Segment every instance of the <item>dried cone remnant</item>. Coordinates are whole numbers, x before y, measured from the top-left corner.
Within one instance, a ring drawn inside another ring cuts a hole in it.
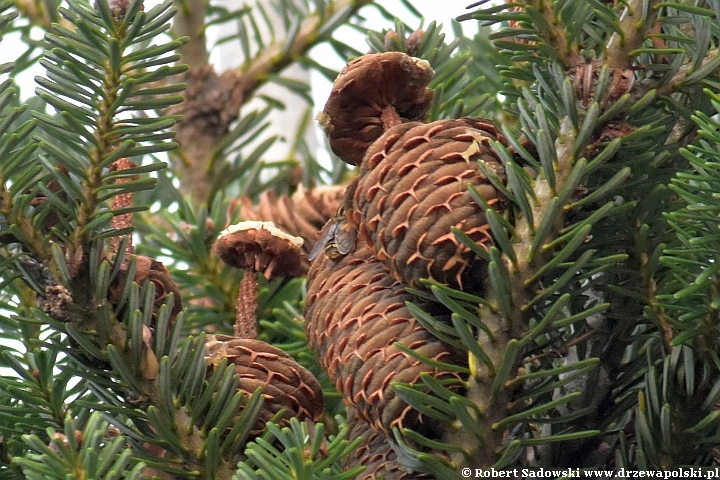
[[[295,361],[291,356],[279,349],[256,339],[257,273],[263,273],[268,280],[281,276],[295,276],[301,273],[301,253],[302,239],[289,235],[275,227],[271,222],[248,221],[234,225],[223,231],[214,246],[214,252],[228,265],[245,270],[238,297],[235,336],[209,335],[206,344],[206,355],[211,372],[225,358],[233,366],[239,377],[238,389],[250,395],[260,386],[265,399],[258,421],[251,433],[260,434],[267,422],[283,409],[282,419],[287,422],[293,417],[318,421],[324,410],[323,394],[319,383],[311,373]]]
[[[246,270],[240,285],[237,303],[237,315],[235,325],[235,336],[242,338],[256,338],[256,315],[258,288],[257,273],[263,273],[268,281],[283,276],[297,276],[302,273],[301,254],[302,239],[289,235],[276,227],[272,222],[247,221],[232,225],[222,232],[213,248],[218,257],[230,266]]]
[[[134,259],[136,263],[136,268],[133,281],[141,285],[148,281],[154,284],[155,292],[153,321],[150,325],[153,329],[157,311],[167,300],[169,294],[173,293],[173,303],[170,316],[171,321],[179,314],[182,309],[182,302],[181,295],[176,283],[172,279],[170,273],[162,263],[146,256],[138,255],[134,255],[126,260],[121,267],[117,278],[110,287],[109,294],[111,303],[117,305],[121,300],[122,296],[127,280],[127,275],[130,259]],[[172,330],[169,325],[167,331],[168,336]]]
[[[504,202],[481,168],[494,172],[502,180],[504,176],[503,167],[490,147],[490,140],[504,141],[491,122],[477,118],[437,121],[429,124],[407,123],[391,129],[371,146],[362,162],[359,182],[354,194],[351,223],[357,226],[359,238],[368,241],[374,253],[399,280],[413,287],[418,287],[420,279],[429,278],[455,287],[476,288],[484,263],[450,231],[455,226],[477,243],[487,246],[493,242],[484,211],[471,196],[467,186],[472,185],[489,205],[501,211]]]
[[[283,195],[278,197],[273,191],[267,190],[261,194],[258,205],[254,206],[252,200],[247,197],[242,197],[236,202],[240,217],[245,221],[268,221],[292,235],[303,239],[303,253],[308,254],[307,246],[313,243],[317,235],[318,228],[300,215],[298,213],[290,197]],[[302,274],[306,273],[310,264],[304,256],[301,260],[302,264]]]
[[[109,289],[109,300],[114,305],[119,305],[128,281],[143,285],[147,282],[154,286],[154,305],[150,326],[143,326],[143,343],[140,369],[143,376],[147,379],[156,379],[159,371],[159,365],[156,354],[152,349],[154,344],[153,339],[156,333],[157,315],[160,307],[166,303],[169,295],[173,294],[173,301],[168,322],[165,331],[166,338],[170,336],[175,319],[182,309],[182,301],[179,289],[162,263],[146,256],[134,255],[126,259],[121,266],[118,276]],[[133,278],[128,280],[128,272],[131,259],[135,260],[136,270]],[[162,355],[162,351],[157,353]]]
[[[304,239],[302,250],[306,255],[310,253],[318,237],[318,230],[333,216],[340,206],[345,190],[345,186],[323,186],[310,189],[306,189],[301,186],[291,197],[286,195],[278,196],[271,190],[263,192],[256,207],[248,197],[242,197],[235,202],[236,206],[230,210],[238,209],[240,218],[246,221],[270,221],[276,226],[289,234]],[[303,257],[303,275],[308,270],[309,262]]]
[[[267,422],[283,409],[281,423],[288,425],[291,418],[316,421],[322,416],[324,409],[323,393],[320,384],[311,372],[300,365],[289,355],[283,351],[262,341],[219,335],[209,335],[206,342],[206,354],[209,365],[214,369],[225,357],[234,368],[239,377],[239,390],[251,395],[258,387],[262,387],[262,393],[265,399],[258,421],[251,432],[255,435],[261,433]]]
[[[308,277],[308,291],[304,313],[309,340],[320,363],[345,399],[346,403],[356,408],[358,417],[369,424],[373,429],[393,439],[391,431],[394,426],[412,428],[433,437],[433,420],[425,418],[400,398],[390,386],[391,382],[420,383],[420,374],[427,373],[440,380],[458,378],[458,373],[427,365],[401,350],[394,344],[399,343],[425,357],[441,362],[460,365],[466,365],[466,354],[455,350],[432,335],[415,319],[405,304],[410,300],[438,317],[445,314],[436,307],[406,292],[404,286],[395,280],[365,246],[359,246],[356,251],[335,261],[322,254],[313,262]]]
[[[343,161],[353,165],[359,165],[368,147],[388,129],[403,122],[424,120],[434,94],[427,86],[435,73],[428,62],[399,52],[387,52],[366,54],[349,63],[334,82],[332,91],[323,111],[317,116],[328,137],[331,148]]]
[[[593,101],[597,101],[602,109],[604,110],[616,102],[625,94],[630,92],[633,88],[635,80],[635,72],[631,69],[612,69],[611,74],[611,78],[609,87],[605,89],[601,98],[596,98],[596,93],[595,89],[598,84],[598,78],[604,65],[603,61],[598,60],[588,63],[584,62],[580,62],[575,66],[569,69],[568,74],[573,83],[573,88],[577,98],[581,100],[583,105],[586,107]],[[659,37],[653,40],[657,40],[663,42]]]

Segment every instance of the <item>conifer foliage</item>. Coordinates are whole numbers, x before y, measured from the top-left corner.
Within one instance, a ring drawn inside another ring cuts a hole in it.
[[[237,9],[195,0],[143,4],[142,0],[0,1],[0,42],[13,36],[22,45],[14,62],[0,66],[0,479],[456,479],[463,469],[534,467],[645,470],[720,466],[720,0],[531,0],[469,4],[451,27],[420,19],[410,0],[401,19],[379,2],[367,0],[287,0],[250,2]],[[267,150],[281,139],[267,132],[289,91],[307,100],[307,109],[295,131],[286,132],[287,159],[268,163]],[[218,42],[236,45],[240,66],[219,72],[209,61],[208,27],[229,33]],[[295,64],[335,81],[326,106],[312,104],[310,86],[285,74]],[[321,156],[306,141],[315,114],[329,141]],[[348,66],[341,73],[311,52],[319,44],[329,45]],[[41,67],[32,93],[14,79],[29,67]],[[362,32],[370,49],[344,42],[347,28]],[[375,32],[364,18],[373,9],[388,23]],[[462,24],[480,28],[473,38],[463,35]],[[270,83],[282,89],[279,95],[259,89]],[[219,236],[238,242],[219,247]]]

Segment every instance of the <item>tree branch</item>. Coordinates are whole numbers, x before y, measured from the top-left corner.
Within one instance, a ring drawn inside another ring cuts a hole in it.
[[[200,63],[201,53],[193,49],[183,53],[188,62],[199,60],[191,68],[186,77],[188,85],[185,102],[177,113],[183,114],[185,118],[177,127],[177,140],[183,148],[177,154],[175,162],[183,193],[189,193],[198,204],[209,202],[222,159],[215,154],[217,146],[229,131],[232,123],[238,118],[241,107],[247,100],[271,75],[281,71],[304,55],[314,46],[326,40],[334,29],[330,22],[337,26],[356,13],[361,7],[373,3],[373,0],[339,0],[327,4],[324,12],[311,14],[302,24],[294,39],[281,39],[270,44],[246,66],[227,71],[219,75],[207,64]],[[194,32],[188,22],[181,25],[185,34]],[[335,19],[335,15],[343,15],[341,22]],[[293,42],[288,48],[288,40]]]
[[[632,51],[638,49],[645,39],[649,31],[655,23],[657,15],[657,6],[660,0],[650,0],[646,2],[643,0],[628,0],[626,8],[620,22],[620,27],[622,34],[615,32],[611,37],[607,44],[606,54],[607,62],[613,69],[626,69],[632,67],[632,60],[629,54]],[[642,9],[644,5],[647,6],[647,10]]]
[[[309,49],[327,39],[329,35],[320,36],[319,33],[328,21],[325,19],[330,19],[340,11],[348,9],[347,19],[364,6],[373,3],[373,0],[341,0],[329,3],[323,15],[314,14],[303,22],[291,47],[287,50],[284,42],[277,42],[266,49],[246,67],[238,67],[235,72],[238,76],[238,85],[244,88],[243,92],[244,96],[249,96],[265,81],[270,74],[279,72],[305,54]]]
[[[513,387],[504,386],[493,399],[492,386],[511,339],[520,339],[527,333],[531,312],[527,307],[536,293],[532,290],[536,285],[528,285],[536,272],[544,266],[552,252],[543,253],[541,248],[533,257],[532,249],[534,230],[527,217],[521,216],[516,219],[515,230],[519,241],[514,245],[518,263],[514,265],[507,256],[503,254],[503,259],[510,273],[512,310],[509,318],[503,318],[499,308],[495,306],[496,313],[485,311],[481,319],[492,334],[492,338],[485,332],[480,332],[478,341],[496,369],[494,373],[477,361],[477,374],[471,377],[467,395],[479,408],[483,416],[477,422],[485,437],[473,447],[471,468],[488,468],[496,462],[498,453],[502,449],[504,428],[496,429],[496,424],[507,417]],[[567,182],[576,160],[574,152],[576,140],[569,118],[563,117],[555,144],[557,159],[554,165],[556,183],[553,189],[545,178],[538,178],[534,188],[537,203],[533,210],[534,221],[538,226],[549,213],[547,207]],[[565,216],[561,208],[553,222],[555,226],[545,243],[552,241],[563,224]],[[512,379],[517,375],[517,368],[510,375]],[[516,357],[516,368],[521,359]]]
[[[693,68],[693,65],[689,63],[683,64],[668,83],[658,87],[658,94],[663,96],[673,93],[686,85],[687,78],[694,72],[701,70],[709,63],[716,60],[720,54],[720,50],[716,48],[714,49],[710,49],[697,68]],[[707,78],[704,74],[702,78]]]
[[[550,46],[560,55],[562,61],[566,67],[572,67],[580,64],[583,60],[577,50],[577,45],[572,45],[567,37],[566,27],[558,20],[553,9],[552,3],[547,0],[530,0],[526,8],[531,8],[535,10],[540,14],[551,29],[543,40]]]
[[[191,68],[208,64],[209,60],[209,55],[206,44],[205,31],[205,23],[208,5],[206,0],[175,0],[175,6],[178,8],[178,12],[174,18],[173,23],[173,34],[177,37],[185,36],[189,37],[189,41],[179,48],[178,52],[181,56],[179,63],[185,63]]]

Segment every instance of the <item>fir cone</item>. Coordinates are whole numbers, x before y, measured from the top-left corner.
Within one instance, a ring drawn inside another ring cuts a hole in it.
[[[435,436],[433,422],[414,410],[396,394],[390,385],[393,381],[417,384],[421,373],[427,373],[439,379],[459,378],[458,374],[427,365],[399,349],[395,343],[403,345],[426,357],[445,363],[464,365],[467,361],[465,353],[457,351],[432,335],[415,319],[405,303],[414,302],[437,317],[448,314],[438,306],[424,301],[406,292],[405,287],[394,279],[366,246],[360,244],[354,252],[334,260],[322,254],[313,262],[307,279],[308,291],[304,314],[310,343],[319,361],[349,405],[356,407],[359,418],[390,437],[393,426],[413,428],[429,436]]]
[[[391,129],[371,146],[362,163],[359,182],[354,194],[350,222],[358,227],[358,238],[368,241],[373,252],[399,280],[416,288],[421,278],[429,278],[456,287],[479,288],[482,270],[485,266],[470,249],[460,242],[451,231],[451,227],[457,227],[477,243],[488,247],[492,242],[491,232],[482,208],[471,197],[467,185],[473,185],[488,204],[498,209],[503,209],[503,202],[498,192],[478,166],[480,161],[503,179],[503,167],[491,149],[489,140],[503,140],[490,122],[476,118],[438,120],[430,124],[406,123]]]
[[[368,53],[349,63],[334,82],[332,91],[323,111],[317,117],[328,137],[331,148],[346,164],[359,165],[368,147],[388,129],[402,122],[424,120],[434,94],[427,87],[434,73],[428,62],[399,52]]]
[[[251,395],[258,387],[262,387],[265,400],[256,424],[251,433],[256,434],[261,433],[267,422],[282,409],[281,425],[288,426],[291,418],[308,419],[317,422],[324,412],[324,401],[321,386],[313,374],[285,352],[260,340],[239,338],[223,335],[208,335],[206,343],[206,356],[210,369],[214,368],[225,358],[234,365],[235,371],[239,376],[239,390]]]
[[[306,190],[301,184],[291,197],[292,204],[297,211],[299,215],[309,222],[317,229],[321,228],[326,221],[332,217],[340,206],[346,189],[345,185],[325,185],[307,189]]]
[[[371,480],[380,478],[390,480],[433,479],[430,475],[410,472],[397,462],[397,455],[388,439],[381,433],[373,430],[370,425],[358,418],[354,407],[349,407],[347,417],[348,424],[351,428],[349,434],[350,441],[362,436],[362,443],[346,458],[343,467],[348,470],[360,465],[364,466],[365,470],[354,479],[356,480]]]
[[[289,234],[313,241],[317,237],[317,232],[323,222],[318,227],[298,213],[294,206],[292,201],[288,196],[284,195],[278,197],[274,191],[266,190],[261,194],[258,205],[254,206],[251,199],[245,196],[241,197],[237,202],[240,218],[244,221],[272,222],[276,226]]]
[[[290,197],[286,195],[278,196],[270,189],[261,194],[258,205],[254,206],[251,199],[244,196],[237,200],[232,208],[238,208],[240,219],[254,221],[273,222],[277,227],[294,236],[304,239],[302,250],[307,255],[311,252],[317,240],[319,231],[328,220],[332,218],[340,206],[345,190],[345,186],[324,186],[311,189],[300,188]],[[307,259],[303,257],[303,271],[306,272],[309,266]]]

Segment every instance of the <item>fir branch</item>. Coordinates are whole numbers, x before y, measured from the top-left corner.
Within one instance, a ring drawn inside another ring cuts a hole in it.
[[[62,432],[50,430],[48,443],[36,435],[26,435],[22,439],[35,451],[22,457],[13,458],[13,463],[21,468],[29,480],[56,479],[66,479],[68,474],[78,478],[120,478],[130,480],[141,480],[144,464],[132,461],[132,450],[127,446],[124,435],[115,436],[107,422],[101,420],[102,415],[96,412],[90,416],[82,431],[79,422],[69,417],[66,420]]]
[[[503,370],[503,375],[499,377],[476,360],[471,361],[471,369],[475,371],[468,390],[468,398],[479,407],[482,414],[476,421],[483,436],[473,455],[473,464],[487,468],[498,460],[496,450],[503,443],[503,429],[493,428],[506,417],[507,413],[503,407],[509,404],[512,393],[511,389],[493,387],[505,383],[503,377],[510,378],[516,373],[507,368],[501,369],[501,364],[516,365],[520,351],[513,342],[525,336],[532,313],[527,307],[531,302],[533,294],[530,288],[534,282],[528,283],[548,260],[542,251],[533,246],[538,235],[532,222],[538,225],[549,221],[556,233],[563,224],[563,217],[555,210],[546,208],[557,198],[557,191],[562,189],[573,170],[575,137],[570,120],[566,117],[562,120],[555,147],[557,161],[553,166],[555,177],[555,188],[542,178],[536,181],[533,192],[537,202],[533,204],[533,217],[520,216],[515,223],[515,236],[514,253],[518,261],[513,263],[505,257],[502,265],[496,263],[496,269],[508,269],[509,292],[511,300],[504,309],[497,296],[489,298],[495,307],[481,306],[481,319],[488,331],[479,333],[478,342],[497,372]],[[541,241],[548,244],[554,235],[550,234]]]
[[[346,438],[350,430],[345,424],[335,436],[326,436],[324,424],[318,423],[311,427],[304,423],[300,423],[297,419],[292,419],[290,426],[281,429],[274,425],[270,425],[267,434],[248,445],[246,455],[250,458],[245,462],[241,462],[234,480],[257,480],[271,478],[304,478],[320,480],[349,480],[358,476],[359,466],[348,471],[343,471],[341,461],[358,447],[360,438]],[[279,443],[283,447],[281,451],[275,446]]]
[[[700,128],[701,143],[681,152],[690,163],[692,170],[678,173],[669,187],[682,199],[683,207],[665,216],[677,236],[659,258],[660,262],[671,269],[672,275],[660,284],[653,309],[659,322],[665,319],[672,325],[673,344],[688,343],[695,346],[703,356],[718,350],[715,332],[718,324],[718,284],[715,271],[719,259],[716,248],[717,213],[718,209],[715,191],[720,183],[717,152],[710,142],[718,142],[717,123],[711,116],[699,113],[693,118]],[[720,104],[717,94],[706,90],[716,110],[720,109]]]
[[[630,53],[640,47],[653,27],[658,14],[658,6],[662,0],[628,0],[626,4],[624,14],[620,22],[620,29],[622,33],[615,32],[608,41],[605,56],[607,62],[612,68],[620,70],[631,68],[634,63]]]
[[[652,313],[648,316],[655,319],[660,331],[662,335],[662,343],[667,353],[671,352],[673,348],[673,341],[675,334],[670,320],[666,315],[662,308],[658,308],[658,287],[657,282],[654,276],[655,272],[650,265],[651,261],[647,253],[642,253],[641,276],[643,279],[643,283],[646,287],[645,295],[649,306],[647,307]]]
[[[529,312],[525,311],[525,307],[529,302],[528,281],[535,277],[535,271],[545,265],[548,259],[543,250],[537,248],[537,239],[541,236],[536,232],[540,225],[547,224],[552,225],[551,231],[557,232],[563,225],[562,216],[557,215],[558,210],[547,208],[554,202],[558,192],[564,188],[567,180],[573,171],[573,166],[575,162],[575,133],[569,118],[565,117],[561,121],[555,144],[556,162],[552,166],[554,181],[554,187],[547,181],[541,179],[535,183],[533,190],[536,201],[532,207],[535,225],[531,225],[529,217],[520,217],[515,224],[515,230],[519,242],[514,246],[517,257],[522,260],[517,264],[517,269],[512,291],[512,298],[513,312],[507,319],[511,334],[514,338],[521,337],[527,322],[518,319],[526,319]],[[544,243],[548,243],[555,238],[556,233],[540,239]],[[561,204],[558,209],[565,206]]]
[[[487,467],[497,463],[497,448],[501,446],[503,442],[504,429],[496,429],[492,426],[505,419],[507,412],[501,407],[509,404],[512,393],[510,389],[504,388],[499,392],[494,394],[493,386],[496,375],[490,375],[486,368],[481,365],[475,357],[469,360],[471,370],[476,372],[470,382],[466,398],[478,407],[481,416],[475,420],[482,437],[473,441],[479,443],[475,445],[472,458],[473,465]],[[488,333],[481,332],[478,337],[478,343],[486,354],[496,369],[500,368],[513,336],[508,327],[508,319],[493,313],[483,308],[482,323],[488,327]],[[471,439],[467,438],[462,444],[470,450]],[[467,434],[460,437],[468,437]]]
[[[583,60],[579,54],[577,44],[571,42],[568,36],[566,26],[560,20],[558,15],[555,11],[555,6],[561,7],[562,3],[545,0],[529,0],[525,7],[526,11],[532,9],[532,13],[539,16],[543,19],[545,26],[539,22],[535,22],[535,26],[540,29],[546,43],[559,54],[562,64],[569,68],[579,65]]]
[[[18,435],[32,433],[43,434],[47,428],[61,427],[67,415],[71,413],[68,403],[68,397],[82,392],[84,387],[69,388],[68,382],[72,376],[71,371],[65,371],[59,375],[52,371],[60,365],[65,366],[67,362],[55,352],[49,352],[41,348],[31,348],[23,355],[12,353],[7,349],[0,357],[0,364],[7,369],[11,369],[17,374],[17,378],[0,377],[0,397],[8,401],[0,402],[0,415],[7,417],[14,417],[14,421],[10,423],[0,422],[0,431],[6,440],[16,439]],[[25,322],[30,319],[23,317],[21,321]]]
[[[131,177],[136,171],[127,170],[122,173],[107,172],[108,165],[122,156],[133,156],[172,148],[173,144],[165,141],[171,134],[162,132],[174,123],[174,118],[159,118],[155,123],[148,125],[130,120],[123,122],[119,119],[125,112],[166,107],[180,101],[181,97],[167,95],[151,100],[138,99],[149,82],[183,71],[183,67],[161,66],[175,59],[165,54],[180,45],[180,41],[133,51],[137,36],[157,31],[156,18],[170,7],[166,3],[147,13],[138,11],[137,2],[128,5],[126,12],[111,12],[106,3],[99,2],[99,13],[71,2],[69,10],[62,10],[62,15],[79,27],[77,33],[58,27],[58,35],[47,34],[48,42],[61,48],[47,51],[43,64],[48,70],[48,79],[39,78],[38,95],[62,113],[59,120],[36,111],[35,115],[48,133],[73,150],[73,155],[49,143],[45,146],[60,168],[53,176],[60,187],[55,192],[57,199],[48,196],[48,205],[54,203],[60,209],[62,200],[72,199],[70,208],[62,217],[70,219],[64,234],[70,241],[69,249],[79,251],[101,231],[106,230],[105,212],[100,210],[105,200],[130,189],[139,190],[150,188],[153,182],[139,181],[122,189],[111,189],[121,175]],[[68,54],[73,49],[86,58],[81,59]],[[80,179],[80,186],[72,180],[70,174]],[[150,73],[147,68],[160,66]],[[153,169],[163,168],[161,164]]]
[[[236,72],[239,76],[237,84],[242,86],[244,96],[248,96],[253,92],[271,75],[280,71],[286,67],[293,61],[303,55],[313,46],[323,41],[327,40],[328,36],[338,25],[354,15],[363,6],[370,4],[373,0],[341,0],[328,3],[324,11],[315,13],[302,22],[291,44],[287,45],[285,41],[270,45],[248,66],[239,67]]]
[[[707,51],[706,55],[702,58],[697,66],[688,63],[681,66],[673,76],[670,81],[657,87],[657,94],[660,96],[667,96],[673,93],[684,90],[689,86],[702,81],[720,69],[720,50],[716,48]]]

